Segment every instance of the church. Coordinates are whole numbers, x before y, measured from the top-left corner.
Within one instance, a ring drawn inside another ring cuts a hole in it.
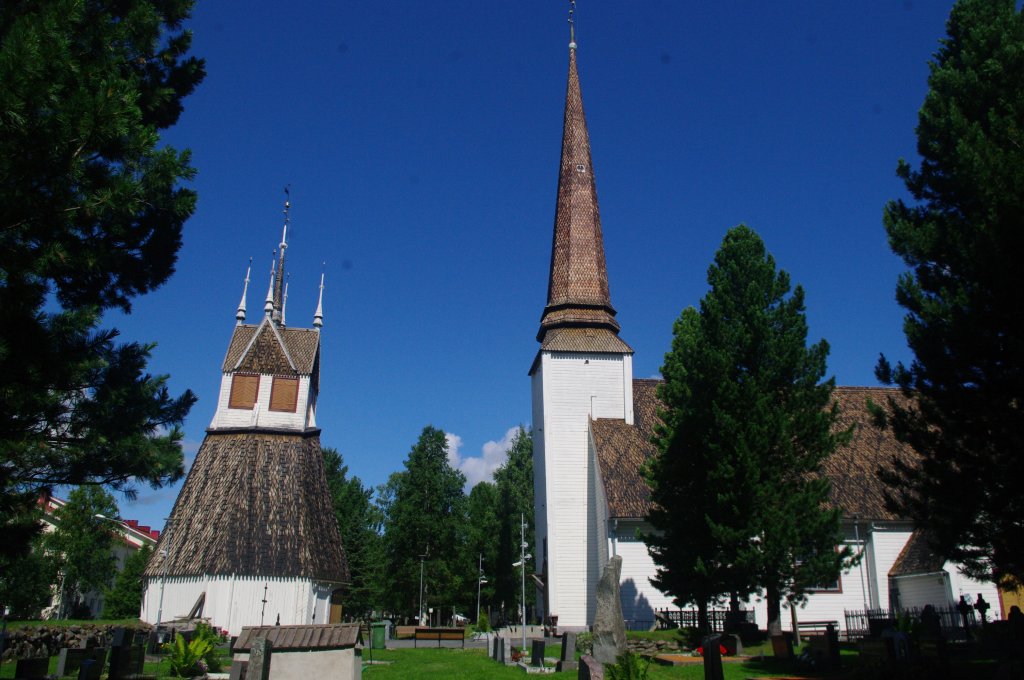
[[[560,164],[547,298],[537,335],[540,347],[530,368],[532,406],[538,605],[542,618],[553,620],[560,631],[585,631],[594,621],[597,586],[603,567],[613,555],[622,556],[621,595],[623,614],[629,628],[650,629],[661,609],[675,609],[672,599],[649,584],[656,568],[637,532],[650,531],[645,519],[650,505],[650,491],[639,470],[656,452],[651,440],[658,416],[657,379],[633,379],[633,350],[622,338],[611,300],[596,185],[577,64],[577,44],[571,36]],[[876,428],[868,411],[868,400],[884,405],[895,390],[877,387],[837,387],[833,395],[841,409],[840,429],[855,426],[852,440],[826,461],[823,471],[832,481],[831,504],[843,509],[842,538],[861,558],[858,565],[809,595],[807,605],[784,617],[787,630],[793,620],[836,621],[845,632],[847,612],[894,607],[952,606],[963,595],[969,602],[980,593],[989,602],[1001,602],[995,584],[974,581],[929,550],[924,536],[907,520],[887,511],[878,467],[896,456],[907,458],[916,455],[888,432]],[[766,604],[758,597],[747,603],[761,629],[767,626]]]
[[[236,636],[243,626],[329,623],[341,621],[341,597],[348,579],[347,563],[326,480],[316,416],[320,369],[323,275],[311,329],[286,326],[287,288],[285,270],[289,205],[286,201],[282,239],[273,263],[263,313],[256,324],[245,324],[249,273],[236,314],[236,322],[221,370],[221,386],[216,411],[146,570],[141,619],[154,625],[184,618],[205,618],[215,628]]]

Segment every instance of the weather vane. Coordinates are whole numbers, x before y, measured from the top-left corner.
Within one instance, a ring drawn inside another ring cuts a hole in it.
[[[570,46],[575,47],[574,26],[574,17],[576,6],[575,0],[569,0],[569,12],[568,21],[570,29]]]

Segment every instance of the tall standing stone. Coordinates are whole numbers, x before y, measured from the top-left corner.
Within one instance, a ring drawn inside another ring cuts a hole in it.
[[[593,656],[602,664],[615,663],[617,657],[626,651],[625,629],[620,598],[620,578],[622,557],[617,555],[610,559],[604,570],[597,587],[596,598],[596,610],[593,628]]]

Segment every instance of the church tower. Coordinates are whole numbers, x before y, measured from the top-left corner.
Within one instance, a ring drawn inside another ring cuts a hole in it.
[[[273,261],[263,312],[257,323],[246,324],[249,271],[236,315],[237,322],[221,369],[221,386],[216,411],[147,569],[142,618],[149,623],[165,623],[184,617],[209,619],[214,628],[238,634],[244,625],[325,623],[341,621],[340,591],[348,579],[347,564],[326,481],[316,417],[320,367],[323,275],[312,328],[293,328],[286,326],[287,280],[285,272],[289,202],[285,203],[283,237]]]
[[[598,418],[614,418],[633,424],[632,349],[618,336],[619,328],[610,297],[595,179],[577,67],[577,46],[571,32],[562,146],[547,301],[537,337],[541,347],[531,367],[535,489],[536,553],[542,574],[545,616],[555,616],[560,630],[581,630],[593,623],[596,589],[605,539],[599,527],[598,474],[592,454],[590,422]]]

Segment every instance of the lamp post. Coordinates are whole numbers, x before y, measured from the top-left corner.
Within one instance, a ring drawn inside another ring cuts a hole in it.
[[[424,625],[423,620],[423,588],[424,566],[424,561],[427,555],[422,553],[420,556],[421,567],[420,572],[420,592],[419,603],[418,622],[420,626]]]
[[[475,623],[479,626],[481,595],[481,585],[488,582],[484,577],[482,567],[482,553],[479,554],[478,571],[478,585],[476,618]]]
[[[522,568],[521,576],[522,580],[521,622],[522,628],[522,647],[525,653],[526,645],[526,611],[525,588],[525,581],[526,561],[532,558],[532,555],[526,553],[527,544],[525,540],[525,515],[521,512],[521,558],[519,562],[513,563],[513,566]]]

